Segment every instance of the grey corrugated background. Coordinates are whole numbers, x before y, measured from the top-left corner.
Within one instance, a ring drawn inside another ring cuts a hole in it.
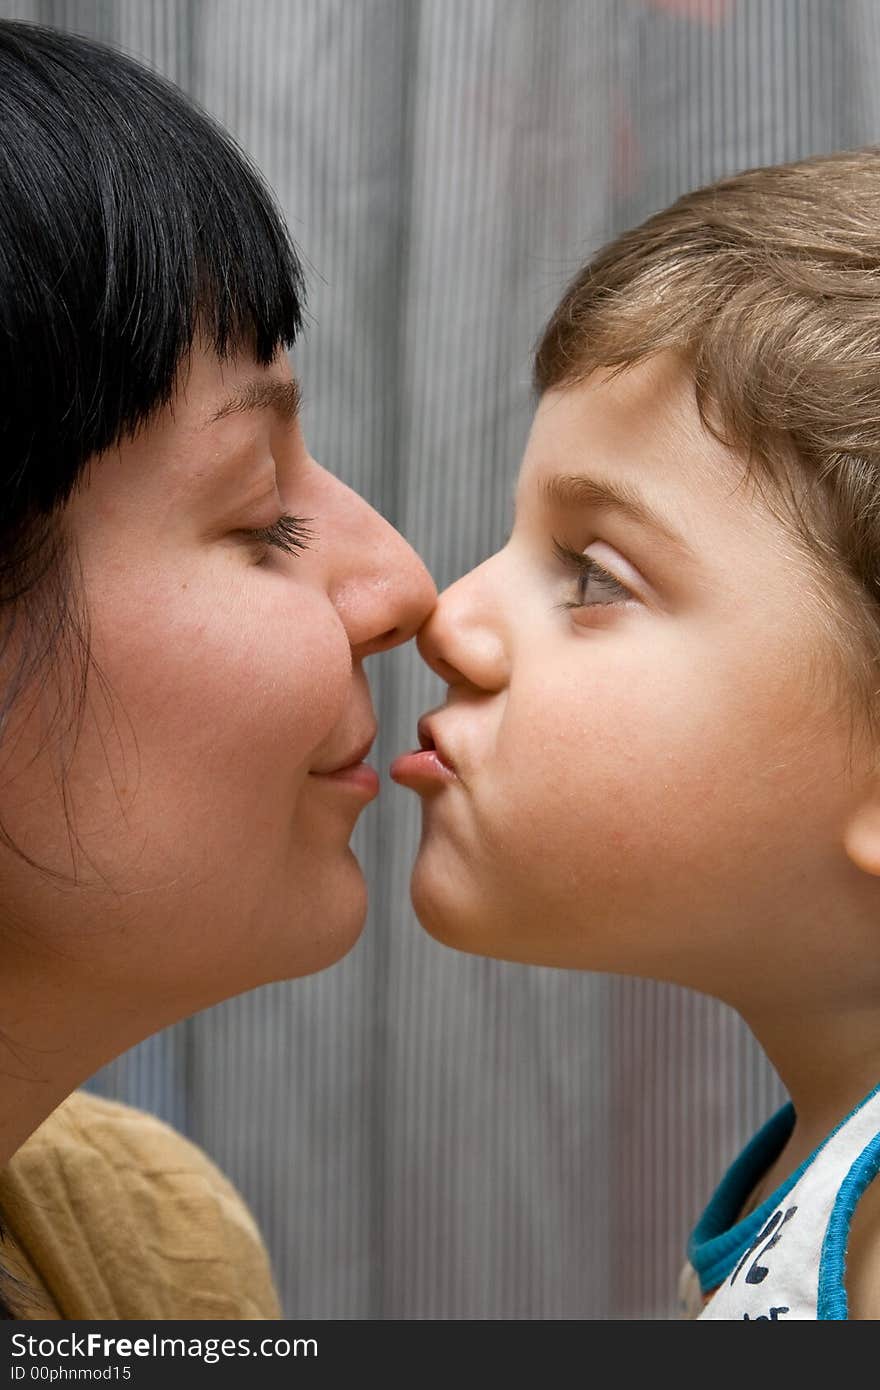
[[[538,329],[576,266],[610,234],[723,171],[880,139],[880,4],[865,0],[480,0],[25,0],[0,3],[0,12],[100,36],[151,62],[195,95],[231,129],[272,183],[310,267],[311,328],[295,359],[306,389],[306,433],[316,457],[370,499],[414,543],[442,588],[505,541],[510,521],[509,494],[529,422],[529,351]],[[202,1144],[241,1187],[265,1231],[289,1316],[324,1318],[665,1318],[675,1314],[675,1283],[689,1226],[736,1149],[783,1098],[779,1083],[732,1012],[669,986],[498,964],[451,953],[422,934],[407,889],[420,826],[414,795],[387,782],[352,837],[372,889],[368,928],[352,955],[322,976],[256,991],[167,1031],[104,1070],[92,1085],[164,1115]],[[368,663],[381,725],[378,765],[412,744],[417,716],[446,693],[409,647]]]

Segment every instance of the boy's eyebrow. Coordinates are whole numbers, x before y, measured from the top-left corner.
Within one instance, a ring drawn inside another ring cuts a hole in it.
[[[302,402],[301,387],[296,379],[281,381],[277,379],[254,379],[241,386],[208,418],[207,425],[211,424],[231,414],[270,408],[282,421],[292,422],[298,417]]]
[[[538,485],[539,495],[546,505],[562,510],[568,509],[587,508],[600,511],[616,511],[640,525],[656,532],[688,558],[695,561],[696,557],[684,540],[639,492],[625,480],[600,479],[578,474],[556,474],[540,478]]]

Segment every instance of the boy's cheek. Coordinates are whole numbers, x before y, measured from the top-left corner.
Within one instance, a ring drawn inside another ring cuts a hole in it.
[[[821,765],[770,725],[762,730],[711,704],[688,711],[670,704],[663,708],[630,705],[620,721],[572,720],[566,737],[557,729],[541,735],[533,723],[530,739],[523,728],[523,747],[532,747],[531,756],[517,755],[518,740],[512,736],[499,745],[498,754],[474,781],[474,794],[482,800],[481,831],[496,848],[499,862],[527,844],[535,855],[576,881],[582,868],[582,886],[587,890],[599,858],[612,876],[663,861],[671,868],[675,861],[692,862],[695,853],[709,859],[729,853],[740,856],[805,816],[808,821],[826,776]],[[826,823],[827,807],[821,809],[813,833]]]

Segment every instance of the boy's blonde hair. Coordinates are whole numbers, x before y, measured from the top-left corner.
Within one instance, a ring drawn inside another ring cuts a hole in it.
[[[684,357],[693,371],[697,403],[705,427],[743,455],[749,477],[795,538],[815,577],[811,598],[831,638],[832,668],[851,698],[854,684],[861,699],[850,705],[864,715],[872,738],[878,730],[877,668],[880,657],[880,145],[744,171],[687,194],[607,245],[579,272],[555,310],[535,352],[534,380],[537,391],[574,384],[600,366],[621,371],[658,351],[670,349]]]

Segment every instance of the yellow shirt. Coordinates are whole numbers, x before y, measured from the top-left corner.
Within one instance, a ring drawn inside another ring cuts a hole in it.
[[[21,1319],[105,1320],[115,1319],[281,1319],[282,1314],[265,1246],[252,1216],[237,1190],[203,1151],[157,1117],[121,1103],[78,1090],[68,1097],[23,1144],[0,1174],[0,1218],[6,1235],[0,1247],[0,1266],[28,1286],[27,1295],[4,1281],[5,1298]]]

